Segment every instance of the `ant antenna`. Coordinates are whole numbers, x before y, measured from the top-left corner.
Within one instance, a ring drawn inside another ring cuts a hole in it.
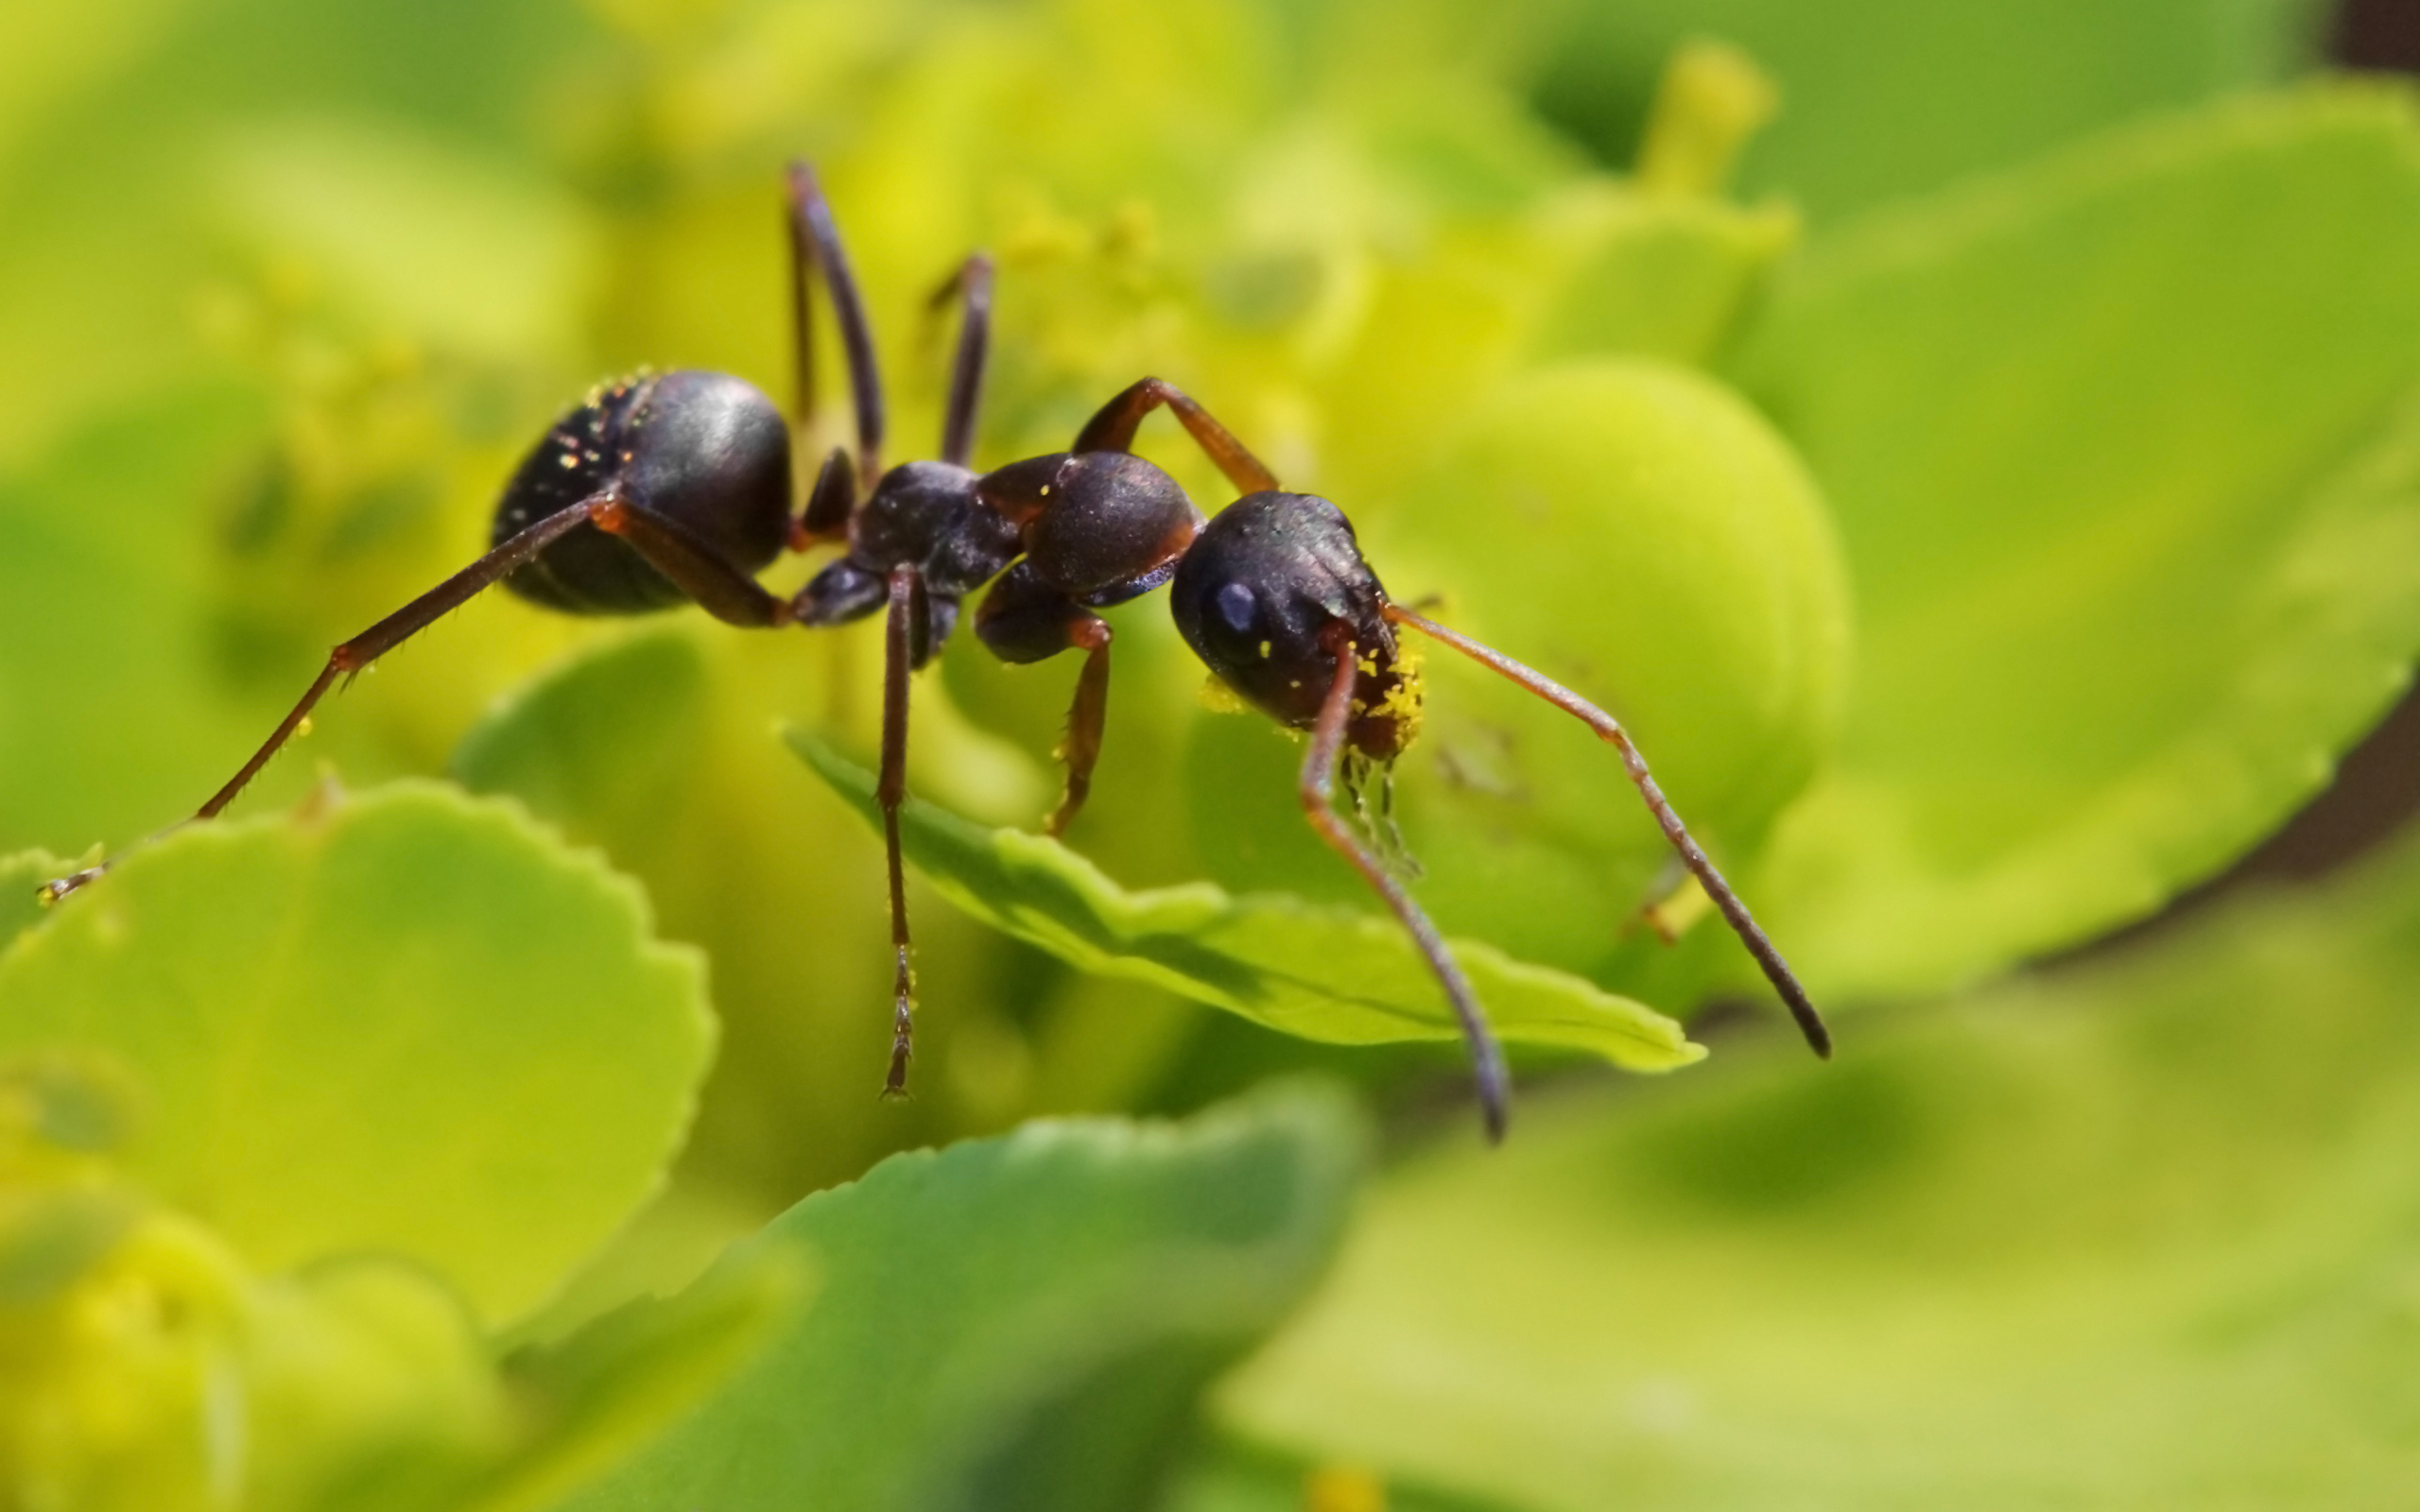
[[[1691,835],[1654,781],[1627,731],[1611,714],[1536,671],[1487,646],[1390,602],[1380,611],[1388,622],[1416,629],[1470,658],[1587,724],[1603,740],[1616,747],[1627,771],[1669,843],[1713,901],[1786,1004],[1809,1047],[1821,1057],[1829,1058],[1833,1043],[1827,1027],[1798,980],[1746,908]]]

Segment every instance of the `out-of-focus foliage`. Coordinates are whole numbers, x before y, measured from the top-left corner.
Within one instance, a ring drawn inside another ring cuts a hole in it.
[[[141,1133],[126,1150],[130,1173],[271,1267],[360,1248],[406,1253],[451,1278],[481,1315],[502,1322],[538,1303],[557,1278],[648,1195],[683,1130],[712,1044],[697,954],[653,941],[636,891],[590,858],[568,854],[512,812],[426,785],[402,785],[298,819],[194,827],[137,854],[0,957],[0,1053],[31,1054],[62,1044],[109,1058],[138,1088]]]
[[[1443,455],[1365,535],[1400,597],[1440,594],[1447,620],[1617,711],[1690,825],[1723,862],[1754,852],[1771,824],[1828,751],[1839,721],[1850,654],[1848,593],[1823,499],[1791,451],[1742,401],[1694,372],[1632,359],[1572,358],[1530,369],[1478,404]],[[1428,752],[1407,766],[1400,807],[1414,848],[1432,874],[1422,894],[1449,925],[1522,955],[1623,981],[1611,964],[1624,901],[1645,902],[1673,863],[1669,845],[1630,788],[1615,754],[1575,720],[1461,657],[1433,647],[1426,655]],[[1646,931],[1631,931],[1634,947],[1651,952]]]
[[[2149,910],[2281,821],[2407,682],[2420,614],[2420,118],[2402,92],[2335,90],[2274,96],[2135,132],[1876,221],[1814,250],[1779,291],[1741,366],[1830,487],[1858,575],[1861,644],[1857,698],[1835,765],[1789,817],[1760,879],[1773,917],[1815,983],[1843,996],[1916,991],[1970,978]]]
[[[2420,1213],[2420,1022],[2410,1009],[2420,965],[2420,847],[2312,897],[2254,899],[2201,919],[2131,959],[2094,964],[1860,1033],[1854,1055],[1818,1078],[1773,1053],[1728,1057],[1617,1106],[1547,1108],[1501,1156],[1446,1153],[1396,1172],[1375,1193],[1324,1299],[1224,1394],[1222,1420],[1256,1440],[1539,1508],[2108,1504],[2334,1508],[2392,1503],[2420,1472],[2420,1378],[2414,1378],[2414,1213]]]
[[[1058,842],[1011,828],[987,832],[913,799],[902,810],[903,850],[947,899],[984,921],[1087,969],[1150,982],[1307,1040],[1344,1044],[1461,1040],[1461,1031],[1413,941],[1391,921],[1345,912],[1308,910],[1290,898],[1233,897],[1206,883],[1139,893],[1124,891]],[[1676,1022],[1563,972],[1520,965],[1482,943],[1449,942],[1504,1041],[1585,1051],[1634,1071],[1662,1071],[1692,1063],[1703,1055]],[[810,737],[794,731],[790,739],[801,756],[879,828],[873,776]]]
[[[822,1282],[818,1302],[704,1409],[630,1467],[569,1504],[581,1509],[655,1508],[696,1501],[734,1512],[797,1506],[802,1489],[853,1507],[1013,1506],[1106,1512],[1141,1505],[1183,1440],[1196,1393],[1305,1296],[1335,1246],[1360,1160],[1355,1119],[1334,1095],[1265,1094],[1170,1130],[1096,1122],[1035,1123],[1009,1137],[894,1159],[854,1185],[808,1198],[723,1262],[746,1265],[764,1248],[800,1246],[816,1258]]]
[[[1617,6],[1574,1],[1541,9],[1555,24],[1533,29],[1518,61],[1540,111],[1617,164],[1629,161],[1660,57],[1686,37],[1715,35],[1744,47],[1784,83],[1788,125],[1751,145],[1742,172],[1752,192],[1782,192],[1830,216],[1940,187],[1964,172],[2010,166],[2072,138],[2148,112],[2186,106],[2222,91],[2275,81],[2315,54],[2319,8],[2306,0],[2031,0],[2020,5],[1906,6],[1892,0],[1836,0],[1815,7],[1786,0],[1629,0]]]
[[[645,1197],[683,1123],[708,1040],[694,955],[645,940],[643,911],[627,884],[551,844],[520,818],[435,789],[402,789],[303,819],[194,831],[128,862],[99,903],[19,934],[0,970],[0,1495],[10,1506],[162,1512],[206,1509],[540,1507],[624,1458],[727,1375],[785,1314],[795,1281],[771,1259],[740,1263],[637,1328],[583,1334],[539,1360],[502,1365],[479,1320],[527,1307]],[[363,957],[359,946],[384,924],[404,930],[418,958]],[[532,995],[550,975],[579,996]]]
[[[1425,1129],[1427,1057],[1313,1044],[1187,1004],[1170,987],[1273,1017],[1233,969],[1287,968],[1286,1019],[1334,1039],[1373,1001],[1434,1013],[1402,944],[1299,816],[1295,746],[1259,721],[1212,713],[1157,597],[1119,608],[1107,753],[1070,852],[1016,835],[1046,808],[1073,665],[1003,668],[963,635],[914,692],[920,1027],[913,1101],[879,1103],[890,970],[880,846],[775,734],[873,749],[881,668],[874,630],[744,635],[685,614],[633,632],[562,621],[490,594],[384,662],[235,810],[285,817],[135,846],[225,779],[341,640],[473,558],[516,455],[590,382],[640,364],[713,367],[789,390],[780,160],[816,160],[864,285],[892,399],[891,458],[930,446],[947,342],[929,293],[978,244],[1001,271],[980,464],[1061,448],[1105,396],[1153,371],[1196,393],[1296,486],[1343,505],[1391,588],[1606,703],[1844,1026],[1841,1065],[1752,1054],[1600,1106],[1585,1082],[1494,1163],[1425,1156],[1386,1188],[1333,1302],[1231,1392],[1183,1507],[1684,1504],[2057,1497],[2342,1505],[2404,1472],[2395,1241],[2410,868],[2378,872],[2332,921],[2293,908],[1944,1016],[1865,1017],[2106,932],[2217,869],[2279,820],[2395,693],[2420,646],[2411,406],[2420,377],[2420,135],[2405,94],[2335,87],[2208,105],[2301,64],[2297,0],[2033,0],[1990,8],[1730,0],[1326,0],[1124,8],[1100,0],[440,0],[406,8],[315,0],[36,0],[0,17],[0,990],[11,1089],[91,1086],[132,1122],[79,1145],[44,1091],[0,1098],[0,1400],[9,1496],[53,1506],[546,1506],[587,1482],[597,1504],[1138,1505],[1188,1440],[1195,1393],[1307,1287],[1341,1221],[1354,1139],[1325,1105],[1266,1099],[1177,1134],[1076,1124],[877,1168],[883,1155],[1062,1111],[1177,1108],[1306,1059],[1349,1069]],[[1611,753],[1570,722],[1432,646],[1427,734],[1398,773],[1421,887],[1513,1032],[1527,987],[1685,1046],[1668,1019],[1754,977],[1675,875]],[[551,826],[422,790],[288,814],[332,766],[356,784],[440,769]],[[106,840],[123,867],[45,919],[26,886]],[[607,866],[709,963],[722,1054],[703,1086],[700,981]],[[1210,509],[1229,491],[1161,420],[1142,441]],[[849,434],[829,352],[807,455]]]

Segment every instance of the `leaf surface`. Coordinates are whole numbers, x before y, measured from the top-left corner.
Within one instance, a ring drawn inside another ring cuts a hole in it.
[[[1273,895],[1233,897],[1207,883],[1129,893],[1057,841],[1011,829],[987,831],[911,799],[901,814],[906,854],[955,906],[1087,970],[1146,980],[1300,1038],[1343,1044],[1456,1040],[1459,1032],[1438,985],[1406,935],[1393,921]],[[1566,974],[1516,962],[1481,944],[1451,941],[1495,1028],[1504,1040],[1582,1050],[1635,1070],[1661,1071],[1690,1063],[1703,1056],[1675,1022]],[[878,826],[873,777],[795,730],[790,744],[823,779]]]
[[[2109,140],[1823,243],[1781,290],[1744,366],[1751,384],[1802,447],[1836,507],[1859,605],[1859,660],[1838,761],[1780,829],[1759,886],[1810,985],[1838,996],[1935,990],[2146,914],[2279,824],[2406,684],[2420,637],[2420,131],[2404,93],[2342,86],[2238,103]]]
[[[1578,1099],[1541,1109],[1500,1153],[1421,1160],[1378,1189],[1322,1302],[1225,1392],[1226,1423],[1313,1464],[1346,1462],[1532,1508],[1947,1507],[2251,1505],[2319,1509],[2393,1503],[2420,1473],[2420,1382],[2411,1370],[2420,1143],[2420,850],[2407,844],[2389,865],[2317,897],[2253,899],[2132,957],[1858,1032],[1827,1068],[1782,1052],[1739,1055],[1617,1104]]]
[[[2269,82],[2306,60],[2310,9],[2289,0],[2138,0],[2117,6],[2094,0],[2031,0],[2020,5],[1911,7],[1885,0],[1807,6],[1792,0],[1647,0],[1634,4],[1540,9],[1534,15],[1564,18],[1548,27],[1530,94],[1546,114],[1617,164],[1628,165],[1657,75],[1676,44],[1708,35],[1744,47],[1780,84],[1783,113],[1747,150],[1742,175],[1751,193],[1788,193],[1826,217],[1939,187],[1965,174],[2012,164],[2066,140],[2149,111],[2186,106],[2235,88]]]
[[[584,1512],[697,1505],[735,1512],[826,1504],[866,1509],[1015,1505],[1085,1512],[1140,1505],[1181,1435],[1201,1383],[1288,1311],[1320,1274],[1337,1237],[1360,1157],[1355,1124],[1337,1098],[1298,1092],[1256,1097],[1174,1127],[1092,1122],[1036,1122],[1007,1137],[893,1158],[856,1183],[806,1198],[738,1252],[796,1246],[810,1253],[821,1282],[816,1303],[711,1403],[605,1484],[568,1504]]]
[[[415,1257],[453,1280],[491,1321],[527,1310],[652,1192],[683,1130],[714,1041],[700,958],[652,939],[642,896],[593,857],[570,851],[514,811],[427,784],[401,784],[308,816],[194,826],[131,855],[0,956],[0,1052],[69,1050],[112,1057],[141,1091],[142,1119],[127,1169],[164,1199],[216,1228],[257,1265],[281,1269],[335,1252],[382,1248]]]

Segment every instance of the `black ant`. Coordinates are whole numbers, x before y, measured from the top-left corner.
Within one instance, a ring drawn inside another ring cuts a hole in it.
[[[742,628],[834,626],[885,611],[887,633],[878,803],[884,816],[895,965],[893,1042],[884,1091],[903,1093],[912,1049],[913,991],[900,835],[910,678],[951,635],[965,594],[993,583],[976,614],[976,634],[996,657],[1021,664],[1083,649],[1064,745],[1065,792],[1045,829],[1060,835],[1085,803],[1105,725],[1111,628],[1095,611],[1168,585],[1180,633],[1219,679],[1282,725],[1310,732],[1299,791],[1313,828],[1365,877],[1407,928],[1444,989],[1470,1048],[1488,1133],[1501,1139],[1510,1097],[1504,1059],[1466,981],[1432,925],[1374,850],[1343,823],[1329,801],[1340,759],[1354,776],[1388,766],[1416,734],[1421,697],[1415,670],[1398,656],[1398,627],[1435,638],[1584,721],[1616,747],[1665,833],[1762,967],[1819,1055],[1829,1055],[1829,1035],[1803,989],[1658,790],[1629,737],[1609,714],[1518,662],[1390,601],[1335,504],[1279,490],[1273,474],[1206,411],[1171,385],[1148,377],[1115,397],[1080,429],[1071,448],[977,473],[969,465],[990,337],[992,264],[971,255],[933,299],[960,304],[959,329],[938,459],[880,467],[886,413],[869,328],[830,208],[808,166],[788,168],[796,395],[790,418],[741,378],[690,369],[634,377],[599,388],[552,427],[505,486],[485,556],[335,650],[317,678],[256,753],[192,817],[216,816],[297,731],[327,691],[497,581],[527,601],[577,614],[634,614],[692,603]],[[815,419],[812,284],[821,280],[840,331],[858,444],[828,454],[795,519],[791,443]],[[1172,478],[1130,450],[1140,421],[1165,405],[1243,496],[1208,521]],[[790,599],[769,593],[753,577],[783,553],[828,542],[847,547]],[[43,901],[55,902],[101,875],[100,866],[48,884]]]

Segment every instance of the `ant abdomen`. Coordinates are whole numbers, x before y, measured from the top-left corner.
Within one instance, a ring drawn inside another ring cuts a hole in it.
[[[1349,636],[1360,662],[1348,744],[1373,760],[1389,761],[1409,744],[1418,727],[1419,689],[1409,665],[1400,662],[1394,631],[1384,616],[1385,590],[1360,553],[1351,524],[1330,500],[1304,494],[1264,490],[1240,499],[1211,519],[1177,569],[1171,587],[1171,612],[1182,636],[1210,669],[1249,703],[1289,728],[1308,730],[1316,720],[1335,677],[1337,635]]]
[[[752,576],[776,559],[787,541],[791,486],[788,427],[782,414],[763,393],[741,379],[721,373],[683,370],[627,379],[601,388],[557,422],[524,460],[503,491],[492,531],[492,544],[501,544],[538,521],[599,494],[615,493],[625,505],[668,524],[707,552]],[[517,595],[560,610],[587,614],[632,614],[677,607],[691,598],[623,540],[583,523],[504,579]]]

